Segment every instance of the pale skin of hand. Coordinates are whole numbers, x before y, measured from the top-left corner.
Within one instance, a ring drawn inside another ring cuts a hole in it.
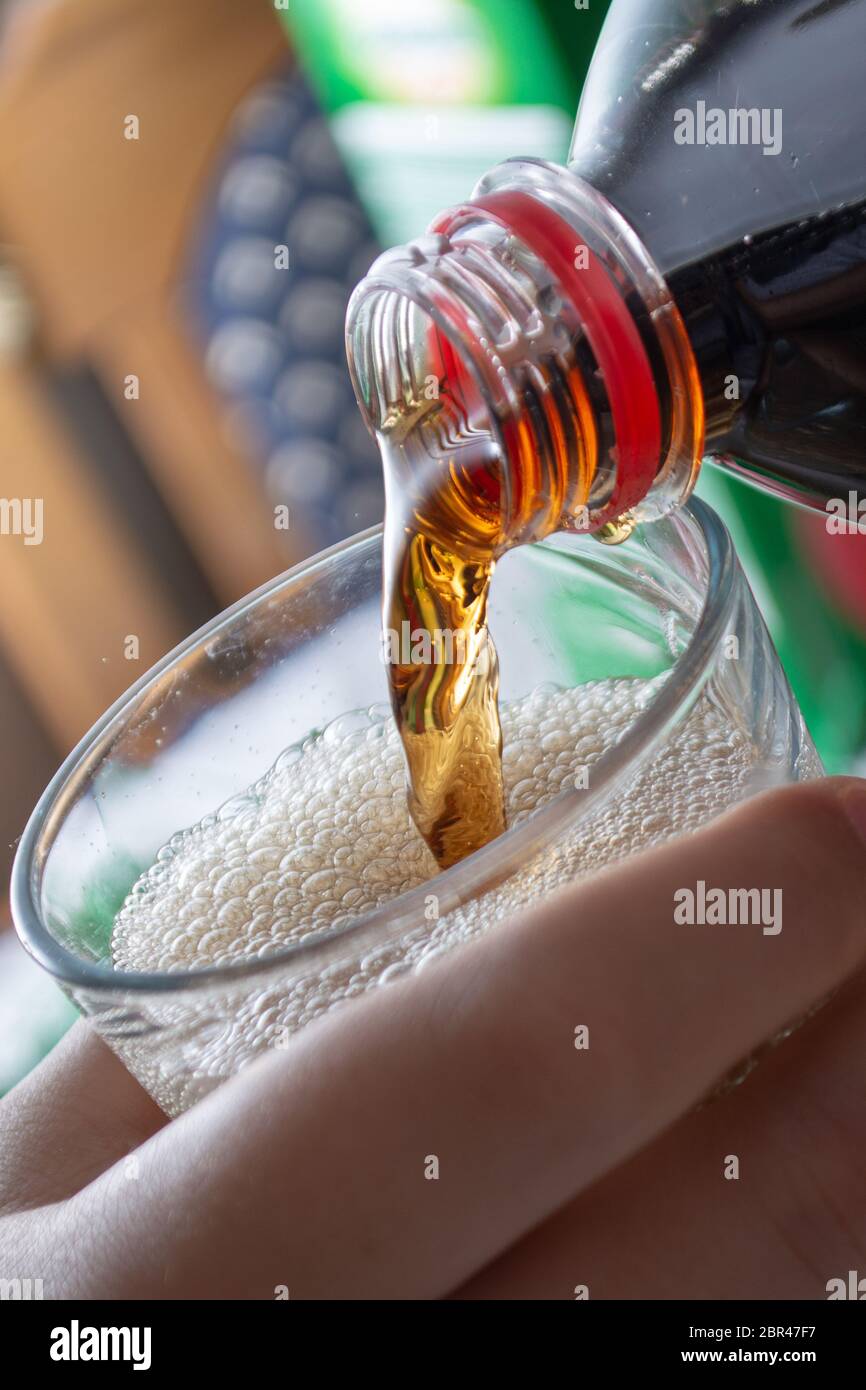
[[[262,1058],[172,1123],[83,1023],[0,1106],[0,1277],[42,1277],[46,1297],[271,1298],[284,1286],[292,1298],[573,1298],[585,1286],[590,1298],[825,1298],[827,1280],[866,1267],[866,910],[866,783],[837,778],[761,796],[694,836],[636,857],[564,892],[408,980],[380,989],[302,1030],[286,1049]],[[682,926],[673,921],[674,891],[702,880],[714,886],[783,889],[783,930],[769,937],[757,926]],[[696,1110],[697,1103],[754,1048],[835,990],[829,1002],[728,1094]],[[589,1028],[589,1048],[574,1048],[575,1028]],[[739,1158],[739,1179],[725,1178],[732,1154]],[[439,1159],[439,1179],[426,1178],[431,1154]]]

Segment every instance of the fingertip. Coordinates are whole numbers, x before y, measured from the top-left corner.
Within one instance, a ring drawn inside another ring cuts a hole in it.
[[[850,776],[844,776],[825,780],[824,784],[832,793],[849,825],[856,835],[861,853],[866,849],[866,779]],[[866,874],[866,854],[863,858],[864,872]]]

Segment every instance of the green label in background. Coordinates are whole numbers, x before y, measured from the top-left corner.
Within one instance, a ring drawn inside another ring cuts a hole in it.
[[[720,514],[730,530],[737,552],[821,758],[829,773],[844,772],[856,764],[866,739],[866,642],[825,595],[796,538],[796,508],[744,483],[710,463],[704,463],[696,492]]]
[[[332,121],[333,135],[383,245],[398,244],[418,235],[441,209],[466,198],[480,174],[505,158],[523,154],[560,161],[566,157],[580,88],[606,6],[601,0],[593,10],[521,0],[305,0],[295,0],[282,16],[304,67]]]
[[[357,102],[341,109],[332,119],[332,133],[383,245],[402,244],[423,232],[437,212],[466,198],[482,173],[516,152],[531,153],[544,159],[561,160],[568,145],[571,122],[562,110],[553,106],[435,108],[418,106],[406,109],[396,118],[393,106]]]
[[[600,2],[590,13],[562,4],[540,5],[529,0],[371,0],[292,0],[290,9],[280,14],[326,108],[332,111],[357,100],[400,104],[531,104],[541,100],[562,107],[573,121],[575,91],[579,92],[606,5]],[[576,47],[584,55],[578,72],[572,70]]]

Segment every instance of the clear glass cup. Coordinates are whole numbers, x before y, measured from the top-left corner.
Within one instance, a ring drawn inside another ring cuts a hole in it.
[[[507,554],[494,579],[490,621],[500,658],[502,702],[525,696],[545,682],[567,687],[611,676],[655,678],[640,713],[614,744],[588,767],[588,784],[567,790],[462,863],[345,925],[311,932],[299,944],[225,966],[150,974],[117,971],[111,964],[109,944],[114,915],[133,883],[177,833],[211,813],[229,818],[248,804],[247,789],[293,744],[350,711],[381,710],[388,691],[379,653],[381,532],[378,528],[337,546],[265,586],[214,620],[171,653],[109,710],[63,765],[37,805],[23,836],[13,870],[12,910],[21,939],[169,1115],[182,1111],[267,1047],[280,1046],[310,1019],[433,959],[577,875],[648,844],[694,829],[727,805],[765,787],[822,775],[822,769],[728,536],[716,515],[697,499],[681,512],[639,529],[620,546],[603,546],[587,536],[561,534]],[[697,791],[662,818],[653,813],[654,787],[673,757],[689,760]],[[697,714],[710,710],[716,731],[711,746],[688,741]],[[430,889],[435,890],[437,918],[430,921]]]

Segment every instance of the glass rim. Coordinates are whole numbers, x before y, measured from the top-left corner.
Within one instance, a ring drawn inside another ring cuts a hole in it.
[[[86,960],[61,943],[45,923],[39,904],[43,867],[65,813],[57,814],[58,803],[98,758],[114,729],[146,689],[176,663],[251,608],[342,555],[381,536],[381,524],[347,538],[269,580],[221,612],[172,649],[114,702],[67,756],[37,802],[20,839],[11,874],[10,905],[15,929],[24,948],[57,982],[69,987],[107,993],[154,994],[213,988],[225,982],[270,974],[352,938],[405,920],[407,927],[422,920],[430,885],[435,883],[440,917],[506,880],[518,865],[554,839],[567,823],[591,810],[661,736],[705,680],[733,604],[738,564],[727,527],[710,507],[695,497],[669,519],[688,516],[704,543],[708,571],[706,591],[693,633],[657,692],[620,740],[595,762],[592,788],[566,790],[527,818],[457,864],[369,912],[268,955],[224,964],[165,972],[123,971],[103,962]]]

